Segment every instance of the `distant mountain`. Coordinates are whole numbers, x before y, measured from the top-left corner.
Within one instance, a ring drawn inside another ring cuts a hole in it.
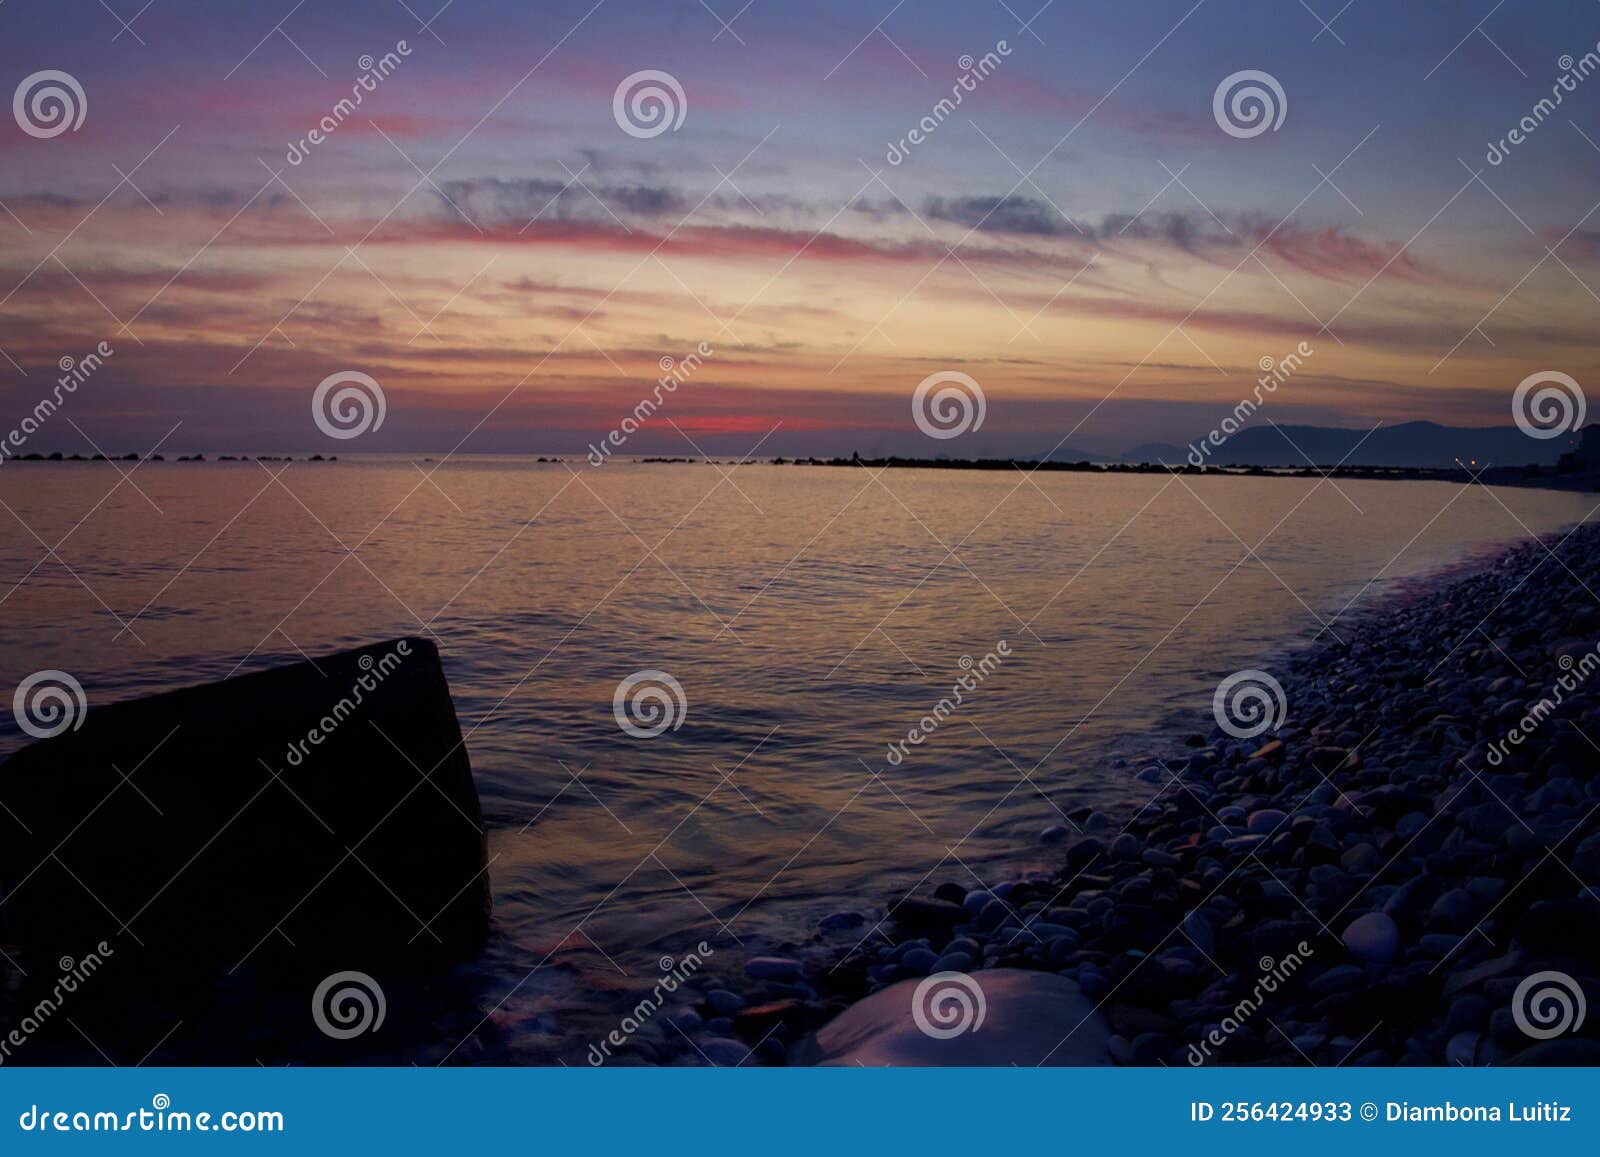
[[[1576,435],[1539,441],[1523,433],[1516,427],[1450,427],[1424,420],[1380,427],[1376,431],[1301,425],[1254,425],[1227,438],[1220,447],[1210,447],[1207,465],[1276,466],[1336,465],[1388,467],[1448,467],[1456,464],[1505,467],[1531,464],[1554,465],[1560,454],[1575,447]],[[1170,462],[1188,460],[1192,449],[1184,446]],[[1152,445],[1132,449],[1124,457],[1152,450]],[[1190,445],[1202,447],[1207,435],[1201,435]]]
[[[1102,463],[1119,461],[1118,457],[1086,450],[1068,445],[1062,445],[1046,455],[1035,460],[1069,463],[1081,462]]]
[[[1186,448],[1163,442],[1142,443],[1123,452],[1119,457],[1122,462],[1136,464],[1164,464],[1179,466],[1183,464],[1187,453]]]

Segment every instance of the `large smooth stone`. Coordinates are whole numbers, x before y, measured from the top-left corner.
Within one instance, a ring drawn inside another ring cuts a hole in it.
[[[913,1015],[913,1000],[922,981],[903,981],[861,1000],[795,1046],[791,1054],[791,1064],[919,1067],[968,1066],[1103,1066],[1111,1064],[1108,1023],[1074,982],[1057,974],[1014,969],[992,969],[971,974],[966,980],[982,993],[983,1019],[963,1033],[940,1040],[920,1029]],[[937,1016],[929,1019],[936,1028],[943,1023]]]
[[[1357,918],[1345,930],[1342,938],[1345,945],[1352,954],[1363,961],[1382,964],[1392,961],[1399,952],[1401,944],[1399,930],[1392,918],[1381,912],[1372,912]]]

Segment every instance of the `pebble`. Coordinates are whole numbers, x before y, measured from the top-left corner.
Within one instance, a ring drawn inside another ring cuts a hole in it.
[[[1444,1027],[1445,1032],[1454,1034],[1469,1029],[1480,1029],[1486,1026],[1492,1011],[1492,1007],[1487,999],[1479,994],[1467,993],[1456,996],[1450,1004]]]
[[[1346,927],[1342,939],[1347,949],[1360,960],[1371,963],[1387,964],[1399,954],[1401,941],[1399,929],[1392,918],[1382,912],[1372,912],[1359,917]]]
[[[1600,877],[1600,834],[1596,834],[1580,842],[1572,852],[1571,867],[1584,879],[1593,880]]]
[[[1250,814],[1246,823],[1247,833],[1257,835],[1273,835],[1288,821],[1288,814],[1278,809],[1261,809]]]
[[[1452,1036],[1446,1045],[1445,1058],[1448,1064],[1463,1067],[1472,1067],[1475,1063],[1481,1036],[1477,1031],[1463,1031]]]
[[[1340,858],[1341,866],[1348,871],[1358,873],[1373,873],[1383,866],[1384,860],[1381,854],[1371,843],[1360,843],[1346,850]]]
[[[979,913],[975,922],[978,928],[985,931],[991,931],[998,928],[1011,917],[1012,911],[1005,901],[995,897],[987,903]]]
[[[1215,934],[1209,921],[1201,912],[1190,911],[1183,919],[1182,930],[1203,954],[1210,956],[1216,952]]]
[[[930,948],[918,947],[907,953],[900,959],[899,964],[905,969],[917,975],[926,975],[934,970],[934,966],[938,963],[938,957]]]
[[[772,956],[751,957],[746,963],[745,968],[746,975],[756,980],[790,981],[799,980],[804,973],[800,961],[791,958]]]
[[[1456,929],[1469,925],[1475,904],[1471,894],[1463,888],[1456,888],[1446,892],[1436,900],[1429,912],[1429,925],[1450,929]]]

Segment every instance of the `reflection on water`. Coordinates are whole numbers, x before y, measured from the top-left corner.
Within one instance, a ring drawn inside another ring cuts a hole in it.
[[[520,1039],[511,1060],[573,1060],[663,954],[706,939],[730,971],[751,951],[811,937],[819,917],[845,908],[869,912],[895,890],[950,877],[970,886],[1053,857],[1037,834],[1082,804],[1110,807],[1145,799],[1136,753],[1163,743],[1159,727],[1201,729],[1217,679],[1243,665],[1269,665],[1275,648],[1311,640],[1349,599],[1366,606],[1394,580],[1426,572],[1490,544],[1549,531],[1588,514],[1587,496],[1421,483],[986,472],[609,464],[600,469],[512,460],[452,462],[429,479],[409,460],[293,464],[276,481],[259,464],[149,464],[124,486],[109,465],[9,465],[0,474],[6,529],[0,533],[0,689],[45,666],[72,671],[95,704],[404,633],[437,634],[487,813],[497,921],[482,1003]],[[618,682],[646,668],[671,673],[688,705],[681,726],[644,739],[623,732],[612,708]],[[1007,651],[950,715],[923,719],[1002,640]],[[923,736],[896,765],[887,753],[914,728]],[[22,742],[9,714],[0,723],[0,751]]]

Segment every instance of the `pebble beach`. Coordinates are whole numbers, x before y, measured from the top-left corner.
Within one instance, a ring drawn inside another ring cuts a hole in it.
[[[1150,799],[1128,815],[1080,810],[1040,834],[1061,856],[1055,872],[1032,871],[982,891],[936,876],[911,895],[886,897],[880,908],[830,914],[807,941],[746,961],[743,983],[697,993],[623,1051],[623,1063],[780,1064],[799,1062],[815,1030],[872,995],[915,980],[919,997],[950,980],[976,996],[991,969],[1050,972],[1072,981],[1095,1010],[1068,1032],[1070,1047],[1120,1065],[1483,1065],[1600,1063],[1600,1017],[1584,1022],[1584,991],[1600,992],[1600,824],[1600,594],[1600,527],[1582,526],[1446,574],[1351,618],[1273,668],[1285,705],[1277,725],[1243,739],[1214,719],[1132,769]],[[950,1064],[962,1064],[963,1008],[948,1004]],[[1013,1064],[1040,1064],[1049,1056],[1014,1055]]]

